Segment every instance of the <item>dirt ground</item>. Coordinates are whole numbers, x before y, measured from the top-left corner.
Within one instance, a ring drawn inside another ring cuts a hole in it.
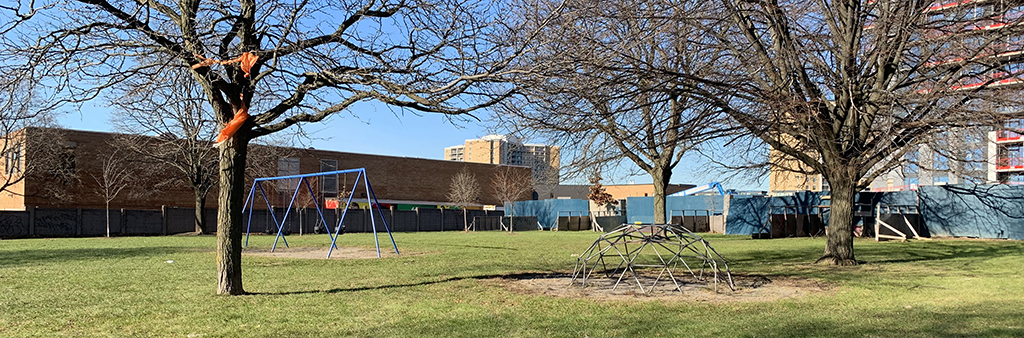
[[[573,274],[567,273],[534,273],[516,274],[483,280],[483,282],[524,294],[590,299],[602,301],[639,301],[662,300],[707,302],[718,303],[757,301],[767,301],[797,297],[830,291],[833,286],[823,282],[785,277],[732,274],[735,290],[731,290],[724,282],[720,282],[716,293],[714,283],[695,279],[688,274],[677,276],[680,290],[669,280],[663,278],[655,284],[654,276],[641,275],[639,279],[647,292],[643,293],[629,274],[615,287],[616,280],[597,273],[587,280],[586,286],[582,286],[579,280],[571,284]],[[326,259],[328,248],[279,248],[272,252],[267,249],[246,249],[242,254],[265,257],[309,259]],[[335,260],[377,258],[376,250],[372,248],[340,247],[332,252],[330,259]],[[381,247],[381,257],[397,257],[392,248]],[[403,252],[403,256],[425,254]]]
[[[245,249],[242,254],[257,256],[282,258],[321,259],[326,259],[328,252],[328,248],[288,248],[278,247],[274,252],[270,252],[269,249]],[[340,246],[331,253],[330,259],[334,260],[355,259],[361,259],[378,258],[375,248],[361,248]],[[393,249],[388,247],[381,247],[381,257],[397,257]],[[407,256],[411,253],[403,253],[403,256]]]
[[[811,294],[827,292],[833,288],[831,285],[816,281],[779,277],[732,275],[736,290],[731,290],[727,285],[719,283],[717,293],[713,284],[706,281],[699,281],[689,276],[679,278],[681,291],[677,290],[671,281],[663,279],[652,288],[648,287],[654,283],[654,277],[645,277],[640,279],[648,293],[644,293],[638,288],[636,282],[627,276],[618,286],[613,289],[616,279],[599,276],[588,279],[585,287],[581,286],[579,280],[570,285],[573,277],[568,273],[560,274],[526,274],[510,276],[490,280],[516,292],[527,294],[538,294],[557,297],[583,298],[604,301],[633,300],[665,300],[707,302],[718,303],[756,301],[768,301],[780,299],[800,297]]]

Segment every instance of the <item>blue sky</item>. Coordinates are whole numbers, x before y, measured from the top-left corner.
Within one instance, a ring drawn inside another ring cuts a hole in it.
[[[340,113],[321,123],[303,124],[303,130],[311,135],[313,139],[299,140],[297,146],[337,151],[434,159],[442,159],[444,147],[462,144],[467,139],[477,138],[488,134],[488,128],[481,122],[458,122],[456,126],[439,114],[423,114],[419,116],[389,109],[380,105],[364,104],[353,108],[351,113]],[[81,111],[63,115],[58,122],[64,127],[74,129],[109,132],[113,129],[107,108],[87,105]],[[699,185],[711,181],[720,181],[719,175],[704,168],[698,168],[693,164],[695,160],[685,160],[674,171],[671,183]],[[723,182],[726,188],[745,190],[767,190],[767,182],[749,182],[735,180]],[[647,174],[629,177],[608,177],[604,184],[650,183],[652,179]],[[579,185],[585,182],[562,182]],[[481,119],[486,119],[486,113],[480,113]]]

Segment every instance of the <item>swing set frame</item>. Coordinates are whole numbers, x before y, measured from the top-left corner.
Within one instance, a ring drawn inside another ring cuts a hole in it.
[[[275,251],[279,238],[287,248],[288,244],[283,231],[284,223],[293,207],[300,190],[304,185],[312,197],[316,195],[309,182],[309,178],[316,178],[331,175],[357,173],[357,177],[350,193],[337,225],[332,233],[331,227],[327,227],[327,232],[332,241],[326,258],[329,258],[336,247],[336,242],[341,233],[340,229],[348,210],[361,179],[366,191],[367,202],[373,201],[369,207],[371,226],[378,258],[382,257],[380,247],[374,214],[375,208],[390,239],[396,254],[400,254],[391,231],[384,217],[377,199],[367,177],[365,168],[350,169],[306,174],[259,178],[255,179],[249,193],[242,211],[244,218],[248,210],[245,245],[248,246],[255,200],[255,195],[257,188],[265,201],[271,217],[278,230],[271,248],[271,252]],[[278,221],[262,183],[283,180],[287,179],[298,179],[288,207],[285,211],[281,221]],[[316,198],[311,198],[322,223],[326,225],[322,206]]]

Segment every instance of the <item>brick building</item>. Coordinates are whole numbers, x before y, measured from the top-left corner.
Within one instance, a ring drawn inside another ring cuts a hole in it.
[[[286,155],[265,165],[278,175],[309,173],[340,169],[365,168],[379,202],[398,208],[402,207],[446,205],[452,177],[465,168],[475,175],[480,185],[479,205],[501,205],[490,185],[499,165],[351,153],[315,149],[277,148],[284,150],[276,153]],[[94,178],[100,176],[104,154],[111,154],[111,142],[119,134],[72,130],[59,130],[64,151],[60,156],[59,167],[52,166],[24,178],[0,193],[0,210],[24,210],[31,206],[42,208],[104,208],[104,200],[96,192],[100,186]],[[132,186],[137,193],[111,200],[111,209],[159,209],[163,206],[189,208],[195,206],[194,195],[187,185],[160,186],[166,179],[181,174],[172,168],[156,166],[140,166],[133,169],[144,174]],[[53,129],[30,128],[12,134],[9,138],[21,145],[5,154],[4,173],[17,175],[38,161],[30,150],[46,142],[54,142],[52,137],[44,136],[53,133]],[[351,189],[355,174],[327,178],[317,182],[318,199],[336,197]],[[215,209],[217,192],[215,187],[208,196],[206,206]],[[365,194],[357,191],[352,200],[366,202]],[[59,172],[72,174],[73,179],[60,178]],[[285,196],[276,196],[271,203],[280,204]],[[55,190],[62,193],[61,199],[48,192]],[[530,171],[529,167],[513,167],[513,170]],[[521,199],[530,199],[529,193]]]

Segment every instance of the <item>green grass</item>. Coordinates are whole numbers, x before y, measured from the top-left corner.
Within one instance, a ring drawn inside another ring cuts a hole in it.
[[[214,295],[214,237],[151,237],[0,240],[0,336],[281,337],[496,337],[658,337],[721,336],[728,337],[859,336],[884,337],[1024,336],[1024,243],[1005,241],[942,240],[901,243],[856,240],[857,258],[869,263],[855,267],[824,267],[810,264],[823,250],[823,239],[751,240],[747,237],[712,235],[706,238],[727,258],[734,273],[817,279],[837,285],[832,291],[783,300],[713,304],[690,301],[604,301],[520,294],[481,279],[524,272],[571,271],[575,259],[596,237],[596,233],[534,232],[516,234],[447,232],[443,233],[401,233],[394,235],[405,256],[381,259],[339,260],[290,259],[248,256],[243,257],[245,289],[253,295],[230,297]],[[327,236],[289,236],[291,246],[327,247]],[[347,234],[339,240],[343,246],[373,246],[370,234]],[[268,248],[273,238],[253,237],[252,247]]]

